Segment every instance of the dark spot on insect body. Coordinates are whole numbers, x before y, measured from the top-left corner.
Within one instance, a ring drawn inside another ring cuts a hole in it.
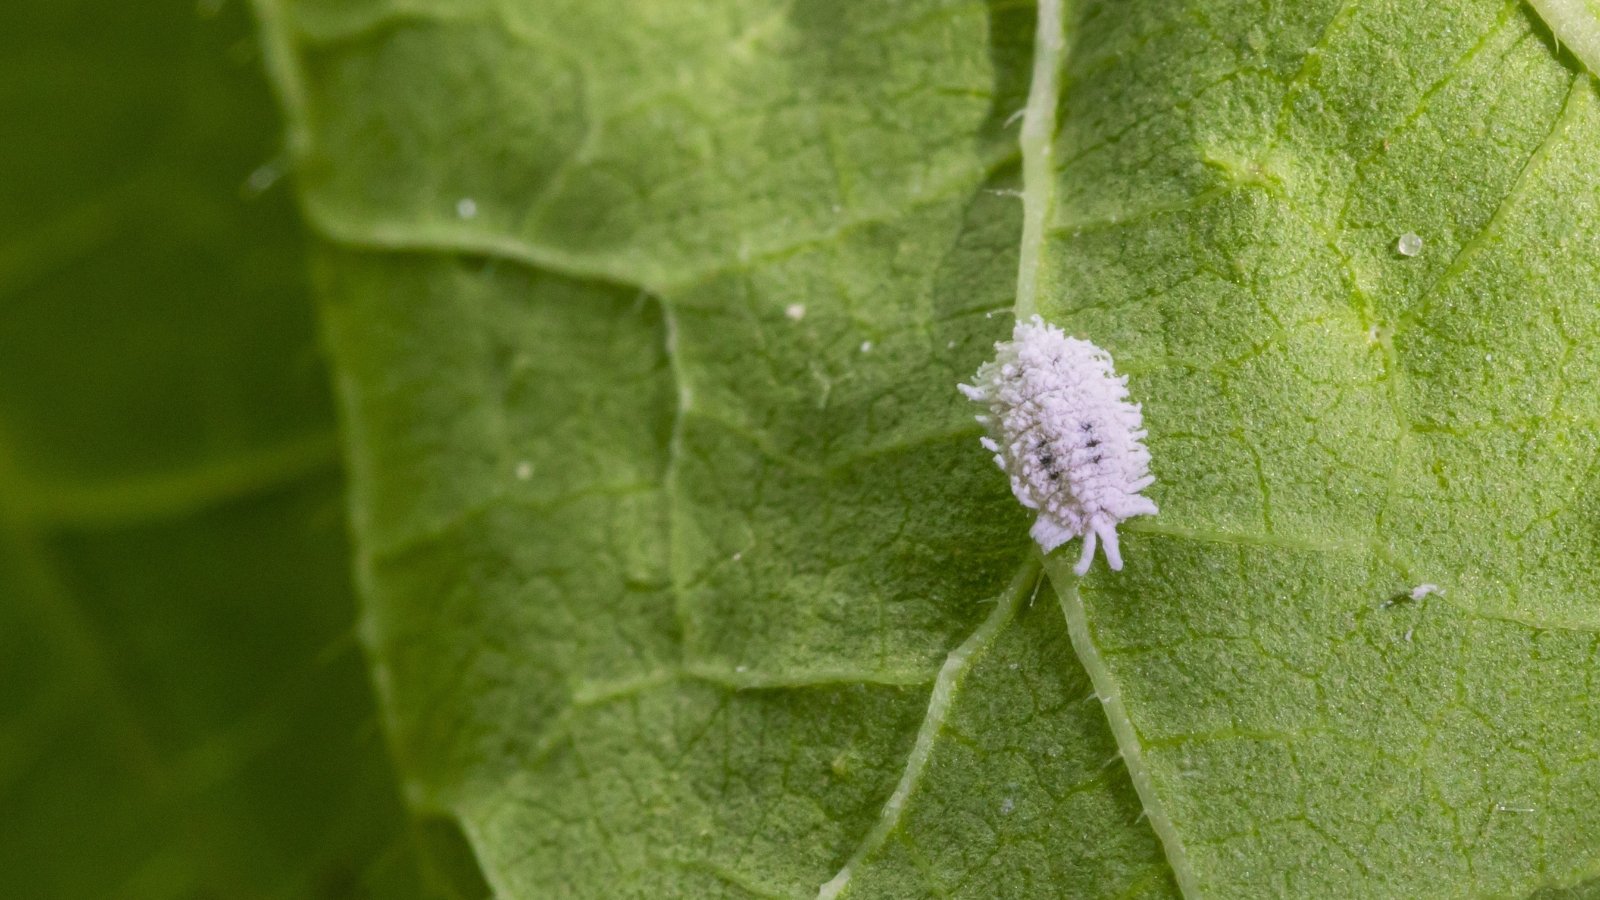
[[[1091,439],[1086,442],[1085,446],[1091,449],[1095,448],[1099,446],[1101,442],[1097,439]]]

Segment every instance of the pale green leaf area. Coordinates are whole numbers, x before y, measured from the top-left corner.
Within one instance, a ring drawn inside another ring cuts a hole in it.
[[[1600,109],[1593,80],[1529,9],[1490,0],[1239,3],[707,2],[257,0],[308,221],[323,241],[316,268],[347,444],[367,647],[410,804],[461,824],[493,889],[504,897],[1365,897],[1556,896],[1600,875],[1597,785],[1592,491],[1594,331]],[[955,391],[1019,314],[1036,310],[1111,349],[1145,407],[1162,516],[1126,525],[1127,571],[1078,580],[1028,546],[1027,518],[977,443],[971,408]],[[1406,232],[1423,238],[1418,256],[1396,251]]]
[[[427,896],[359,652],[332,410],[315,341],[303,240],[286,187],[242,189],[281,146],[247,11],[235,4],[202,18],[192,2],[12,2],[0,12],[0,169],[0,542],[0,895],[10,899]]]
[[[1069,60],[1043,305],[1050,317],[1105,340],[1144,397],[1162,516],[1133,526],[1124,574],[1056,581],[1069,615],[1085,622],[1079,650],[1103,692],[1117,695],[1129,721],[1118,741],[1140,757],[1153,823],[1163,826],[1180,881],[1210,896],[1506,896],[1595,877],[1600,868],[1595,676],[1600,654],[1595,494],[1600,261],[1600,95],[1582,66],[1558,56],[1540,21],[1516,3],[1295,4],[1300,21],[1261,20],[1255,7],[1192,3],[1182,25],[1165,14],[1112,17],[1081,10],[1066,26],[1083,50]],[[1139,102],[1147,92],[1180,99],[1181,116]],[[1398,253],[1399,235],[1421,236],[1420,255]],[[1410,589],[1427,582],[1442,592],[1411,603]]]

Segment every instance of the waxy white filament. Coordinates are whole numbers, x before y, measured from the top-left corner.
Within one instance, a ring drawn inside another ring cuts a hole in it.
[[[1030,534],[1046,553],[1075,537],[1084,537],[1083,553],[1074,571],[1083,576],[1091,565],[1098,538],[1111,569],[1122,569],[1116,524],[1132,516],[1157,514],[1156,504],[1139,493],[1152,483],[1140,405],[1127,402],[1126,376],[1116,376],[1110,354],[1092,343],[1066,336],[1061,329],[1036,317],[1016,324],[1011,341],[996,343],[996,358],[980,367],[972,385],[958,385],[967,398],[986,405],[988,413],[977,418],[991,433],[981,441],[1009,477],[1014,496],[1026,507],[1039,512]]]

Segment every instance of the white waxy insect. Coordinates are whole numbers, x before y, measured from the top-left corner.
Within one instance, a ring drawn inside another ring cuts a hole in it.
[[[1157,514],[1157,506],[1140,492],[1152,483],[1140,405],[1127,402],[1126,376],[1116,376],[1111,355],[1092,343],[1065,335],[1061,329],[1036,317],[1016,324],[1011,341],[996,343],[996,358],[980,367],[972,385],[958,385],[965,397],[988,406],[987,414],[976,417],[991,433],[981,441],[1009,477],[1014,495],[1026,507],[1039,512],[1030,534],[1046,553],[1075,537],[1084,537],[1083,553],[1073,571],[1085,575],[1093,559],[1098,538],[1111,569],[1122,569],[1116,524],[1133,516]]]

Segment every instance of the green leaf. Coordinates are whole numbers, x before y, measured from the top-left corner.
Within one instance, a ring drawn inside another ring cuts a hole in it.
[[[1209,8],[1207,21],[1177,27],[1164,16],[1080,19],[1063,108],[1097,112],[1065,123],[1044,275],[1045,313],[1106,342],[1143,395],[1163,515],[1134,529],[1121,576],[1056,581],[1084,662],[1125,720],[1117,730],[1125,755],[1138,754],[1152,822],[1161,826],[1181,884],[1209,895],[1509,896],[1592,878],[1600,871],[1600,813],[1586,800],[1600,785],[1593,679],[1600,649],[1594,515],[1599,322],[1592,287],[1600,273],[1600,100],[1593,77],[1557,53],[1537,19],[1518,3],[1299,5],[1279,29]],[[1152,114],[1138,102],[1150,94],[1182,98],[1183,115]],[[1397,237],[1410,231],[1424,240],[1416,257],[1397,252]],[[1437,584],[1440,593],[1410,601],[1419,584]]]
[[[1453,896],[1557,891],[1600,874],[1592,686],[1597,650],[1592,566],[1594,319],[1600,110],[1593,81],[1523,7],[1487,1],[1324,3],[791,2],[451,4],[258,0],[273,73],[289,113],[304,206],[323,243],[317,267],[351,459],[358,557],[381,696],[413,804],[461,823],[495,891],[506,896]],[[1076,579],[1047,559],[1042,583],[1023,512],[977,445],[973,411],[954,391],[1019,315],[1036,310],[1111,349],[1145,405],[1162,516],[1128,524],[1126,572]]]
[[[0,896],[26,898],[344,897],[363,891],[398,897],[424,894],[352,626],[354,613],[332,411],[314,341],[303,241],[287,191],[263,191],[279,142],[270,94],[257,68],[247,14],[237,6],[197,17],[194,3],[40,2],[9,3],[0,15],[0,107],[10,128],[0,151],[6,186],[0,190],[0,809]]]

